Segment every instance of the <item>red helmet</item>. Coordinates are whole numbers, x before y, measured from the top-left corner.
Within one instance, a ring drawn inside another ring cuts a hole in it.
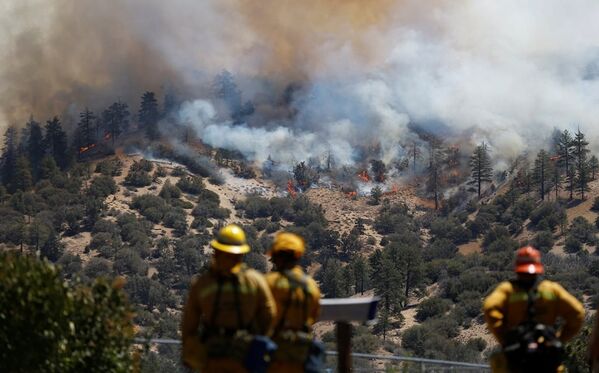
[[[531,246],[526,246],[519,249],[516,253],[515,268],[515,272],[521,274],[544,274],[544,268],[541,262],[541,254],[538,250]]]

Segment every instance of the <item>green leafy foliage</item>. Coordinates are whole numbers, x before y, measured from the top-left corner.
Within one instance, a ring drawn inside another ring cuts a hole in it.
[[[4,346],[0,352],[0,364],[4,370],[12,372],[29,372],[33,371],[48,372],[131,372],[133,367],[132,356],[129,351],[133,330],[131,323],[131,310],[118,283],[112,285],[103,280],[97,280],[89,286],[78,284],[69,285],[62,279],[58,268],[48,262],[29,257],[9,254],[0,254],[0,343]]]

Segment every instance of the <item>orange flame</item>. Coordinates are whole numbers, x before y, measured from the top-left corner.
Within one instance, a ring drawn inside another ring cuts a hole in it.
[[[358,174],[358,178],[365,182],[369,182],[371,179],[367,171],[365,169]]]
[[[287,187],[288,194],[293,198],[296,198],[297,194],[294,184],[292,180],[288,180]]]
[[[396,194],[399,192],[399,186],[397,184],[393,184],[390,190],[383,194],[387,195],[391,195]]]
[[[79,149],[79,153],[81,154],[86,152],[95,147],[97,145],[95,144],[91,144],[89,145],[84,147],[80,147]]]
[[[346,196],[350,199],[357,197],[357,192],[355,191],[350,191],[352,192],[348,192],[347,191]]]

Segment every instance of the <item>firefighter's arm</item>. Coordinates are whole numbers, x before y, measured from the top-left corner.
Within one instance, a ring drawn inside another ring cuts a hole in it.
[[[310,293],[312,297],[312,303],[311,301],[312,306],[310,310],[310,317],[312,324],[319,320],[318,319],[320,315],[320,302],[321,294],[319,288],[317,284],[314,280],[310,278]]]
[[[256,321],[260,332],[264,335],[271,335],[273,330],[276,313],[276,304],[271,291],[265,279],[261,276],[256,276],[255,278],[257,289],[257,293],[258,297],[257,302],[257,310]]]
[[[488,328],[501,345],[503,342],[503,338],[505,311],[506,305],[511,288],[511,284],[507,283],[502,283],[484,300],[483,307],[483,312]]]
[[[184,307],[182,319],[181,331],[182,337],[182,353],[183,363],[187,366],[195,370],[200,370],[202,363],[201,361],[202,351],[198,335],[198,329],[202,310],[198,298],[198,287],[199,287],[197,279],[194,279],[190,288],[187,301]]]
[[[558,305],[558,315],[562,317],[565,323],[560,332],[560,340],[566,342],[575,336],[581,328],[584,321],[584,317],[585,313],[583,305],[573,296],[569,293],[559,284],[555,284],[555,288],[554,290],[559,300]]]

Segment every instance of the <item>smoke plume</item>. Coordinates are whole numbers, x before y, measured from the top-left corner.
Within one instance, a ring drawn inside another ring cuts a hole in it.
[[[0,7],[0,57],[0,124],[21,124],[31,113],[37,117],[78,112],[83,106],[100,107],[118,98],[137,104],[140,93],[149,89],[163,94],[171,89],[187,99],[177,117],[211,145],[237,150],[259,163],[270,156],[285,163],[332,154],[337,164],[350,164],[361,156],[362,150],[373,146],[387,162],[402,154],[402,147],[417,138],[414,127],[437,133],[449,141],[467,140],[471,145],[486,140],[497,154],[507,159],[523,152],[545,146],[553,128],[583,129],[592,143],[599,144],[599,50],[596,37],[599,33],[599,3],[591,0],[573,0],[566,6],[558,0],[506,1],[480,0],[454,1],[272,0],[138,1],[46,0],[28,1],[6,0]],[[225,69],[234,73],[245,100],[253,100],[257,110],[241,124],[235,124],[224,114],[208,91],[214,75]],[[285,105],[279,99],[291,83],[295,87]]]

